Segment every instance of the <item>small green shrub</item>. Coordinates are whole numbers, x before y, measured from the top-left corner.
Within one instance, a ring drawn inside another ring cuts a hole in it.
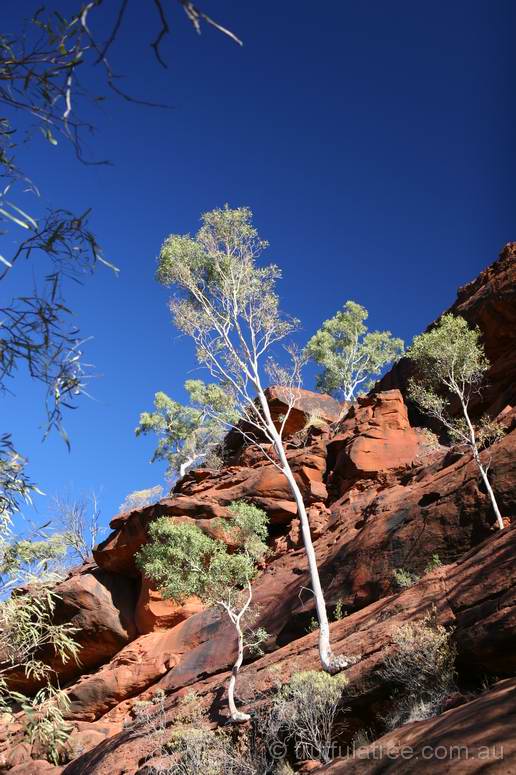
[[[438,568],[443,566],[443,564],[438,554],[434,553],[431,557],[424,569],[424,574],[429,573]]]
[[[345,611],[343,607],[343,602],[341,598],[336,603],[334,611],[333,616],[334,621],[338,621],[347,616],[347,611]]]
[[[294,673],[289,682],[283,685],[273,700],[273,712],[279,721],[287,739],[293,741],[297,759],[318,759],[326,763],[331,760],[331,752],[335,729],[335,722],[338,711],[342,708],[343,692],[348,680],[342,673],[332,676],[325,672],[312,670]]]
[[[387,726],[391,729],[407,722],[431,717],[439,712],[447,696],[455,690],[455,665],[456,651],[450,640],[450,634],[445,627],[437,623],[434,610],[419,621],[402,625],[394,634],[394,651],[386,657],[380,675],[398,688],[392,698],[393,702],[392,710],[386,718]]]
[[[204,727],[184,726],[175,726],[172,730],[170,738],[166,747],[170,757],[170,773],[177,775],[218,775],[225,773],[237,775],[238,772],[246,772],[243,766],[239,770],[238,758],[225,735]]]
[[[239,740],[233,740],[230,733],[225,730],[209,729],[205,712],[201,712],[196,720],[188,723],[176,721],[168,732],[165,741],[152,752],[151,759],[158,757],[156,763],[151,765],[152,775],[261,775],[260,771],[256,768],[250,754],[247,736]]]
[[[396,584],[398,588],[403,589],[408,588],[412,586],[419,580],[419,576],[415,574],[410,572],[403,568],[398,568],[393,571],[393,577]]]

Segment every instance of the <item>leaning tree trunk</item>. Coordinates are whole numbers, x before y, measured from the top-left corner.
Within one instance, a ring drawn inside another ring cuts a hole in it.
[[[319,626],[319,652],[321,664],[324,670],[331,674],[337,673],[349,665],[351,661],[342,656],[337,657],[333,654],[330,643],[330,633],[326,605],[320,579],[316,556],[311,535],[310,526],[302,495],[287,458],[282,439],[275,426],[272,418],[266,397],[261,386],[257,386],[258,397],[260,402],[269,434],[274,440],[274,444],[280,463],[280,469],[286,477],[291,491],[295,500],[300,521],[305,551],[307,555],[312,591],[314,595]]]
[[[504,529],[505,526],[491,485],[488,478],[487,472],[481,462],[478,452],[475,447],[474,456],[476,461],[482,478],[486,487],[496,518],[499,529]]]
[[[494,492],[488,478],[487,471],[482,464],[476,441],[476,436],[474,427],[470,419],[467,406],[463,399],[461,399],[463,414],[468,427],[470,438],[470,447],[471,447],[474,459],[478,467],[492,505],[496,518],[499,529],[504,529],[504,523],[497,502]]]
[[[228,702],[231,718],[233,722],[238,723],[244,722],[250,719],[250,715],[242,712],[237,709],[234,696],[237,678],[243,661],[244,653],[244,638],[241,624],[242,618],[251,603],[252,597],[252,590],[250,582],[248,582],[248,598],[240,612],[236,615],[228,610],[228,613],[235,627],[237,635],[237,658],[233,666],[228,687]]]

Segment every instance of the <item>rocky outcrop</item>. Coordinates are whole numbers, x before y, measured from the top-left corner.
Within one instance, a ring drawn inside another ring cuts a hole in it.
[[[331,471],[332,485],[342,494],[360,479],[374,478],[389,472],[401,472],[414,464],[424,442],[410,425],[406,406],[399,390],[390,390],[359,399],[346,414],[328,445],[329,466]]]
[[[494,516],[487,496],[482,490],[476,466],[470,456],[441,453],[436,456],[431,452],[427,463],[415,467],[400,480],[386,485],[381,481],[364,489],[358,487],[347,492],[331,506],[330,534],[320,539],[330,550],[322,569],[329,575],[328,584],[332,600],[340,596],[345,607],[356,608],[389,593],[393,588],[393,571],[398,567],[420,576],[432,555],[437,554],[442,562],[453,561],[487,537],[494,528]],[[490,462],[490,474],[504,515],[516,515],[516,495],[513,482],[516,475],[516,432],[514,431],[483,454]]]
[[[502,554],[480,555],[475,547],[484,537],[492,535],[490,507],[487,498],[478,488],[478,477],[473,462],[462,459],[425,477],[421,468],[413,481],[377,492],[375,488],[356,494],[351,493],[332,506],[328,523],[315,544],[330,609],[339,601],[346,612],[369,611],[372,604],[381,604],[396,591],[393,569],[402,568],[421,576],[432,555],[437,554],[448,569],[450,579],[456,567],[461,578],[453,581],[454,608],[459,619],[461,609],[470,610],[473,605],[465,596],[471,594],[486,616],[482,624],[468,619],[461,630],[461,659],[479,667],[479,652],[474,651],[475,643],[492,640],[499,665],[504,659],[495,633],[505,643],[515,623],[510,619],[503,628],[497,613],[500,602],[491,592],[479,602],[477,569],[482,558],[484,571],[495,562],[501,562]],[[210,610],[191,616],[175,626],[137,639],[123,649],[109,664],[75,684],[71,691],[73,719],[94,720],[116,705],[161,682],[170,692],[227,669],[229,665],[228,648],[234,637],[230,625]],[[302,591],[310,585],[304,550],[299,547],[290,549],[268,565],[255,582],[253,594],[260,614],[256,624],[265,627],[270,635],[268,649],[292,642],[296,649],[314,612],[312,598]],[[516,430],[491,450],[493,475],[502,504],[511,503],[516,513],[514,488],[510,484],[516,474]],[[441,586],[432,588],[431,596],[437,598],[442,594]],[[482,669],[491,670],[484,655]],[[512,583],[510,574],[504,570],[506,582]],[[467,565],[468,550],[475,559]],[[490,630],[484,638],[478,627]],[[482,587],[490,589],[490,581],[485,580]],[[493,583],[500,579],[496,572]]]
[[[124,701],[133,698],[156,684],[172,670],[178,683],[187,685],[204,673],[211,674],[229,668],[236,643],[233,631],[214,609],[193,616],[170,629],[157,631],[140,637],[123,649],[107,664],[94,673],[85,675],[68,690],[71,706],[68,715],[73,720],[94,721]]]
[[[181,496],[162,499],[158,504],[118,515],[111,520],[110,525],[114,530],[94,551],[94,558],[99,567],[117,574],[137,578],[139,574],[134,557],[136,553],[148,539],[147,529],[151,521],[161,516],[182,517],[186,519],[195,519],[201,528],[209,529],[209,520],[226,516],[226,509],[217,503]]]
[[[393,571],[399,567],[421,576],[432,555],[437,554],[443,563],[453,562],[491,534],[493,519],[487,497],[480,489],[477,471],[471,459],[440,452],[438,457],[431,453],[428,464],[415,464],[402,478],[386,487],[382,479],[372,478],[361,482],[323,510],[313,506],[310,516],[316,537],[315,545],[330,610],[338,601],[348,613],[362,609],[395,592]],[[99,670],[84,677],[71,688],[72,716],[77,719],[94,721],[112,708],[154,685],[166,675],[171,689],[194,683],[203,675],[213,675],[228,667],[228,644],[233,637],[231,629],[210,612],[195,613],[195,606],[179,606],[169,601],[163,604],[161,626],[157,609],[149,617],[146,608],[151,593],[144,583],[134,617],[140,633],[149,632],[118,651],[114,659]],[[294,641],[303,634],[314,612],[311,596],[303,592],[310,584],[306,560],[299,536],[297,521],[293,519],[285,536],[283,548],[255,581],[254,596],[260,612],[258,623],[270,632],[270,648]],[[505,514],[516,514],[516,503],[513,482],[516,475],[516,430],[489,450],[493,482]],[[494,617],[492,633],[500,631],[502,639],[506,637]],[[478,634],[472,630],[468,637],[475,643]],[[126,522],[120,521],[119,530],[123,531]],[[465,643],[462,654],[469,654]]]
[[[309,419],[314,419],[329,425],[339,420],[344,407],[336,400],[328,395],[316,393],[306,390],[293,388],[289,389],[278,386],[267,388],[266,394],[272,417],[278,426],[283,422],[284,416],[288,411],[288,417],[285,426],[284,432],[287,437],[303,429]],[[287,408],[291,403],[292,407],[289,412]]]
[[[118,515],[111,520],[110,525],[114,531],[94,550],[94,558],[99,566],[114,573],[135,577],[139,575],[134,558],[135,554],[148,539],[148,526],[154,519],[164,516],[185,521],[192,520],[203,530],[209,534],[219,536],[220,530],[213,524],[213,520],[228,517],[227,506],[233,501],[242,499],[247,500],[266,510],[272,524],[287,524],[298,511],[285,478],[275,466],[269,463],[265,465],[262,455],[256,458],[252,456],[243,459],[243,465],[225,467],[220,473],[200,469],[190,472],[179,484],[172,495],[151,506]],[[294,447],[287,453],[307,505],[326,501],[328,494],[323,480],[326,469],[326,440],[320,435],[316,435],[308,447],[300,448]]]

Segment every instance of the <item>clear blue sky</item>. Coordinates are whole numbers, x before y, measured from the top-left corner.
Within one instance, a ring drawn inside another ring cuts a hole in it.
[[[112,167],[83,167],[75,161],[69,149],[35,140],[22,157],[47,202],[77,210],[94,207],[93,224],[107,256],[121,268],[118,280],[102,268],[82,286],[70,286],[68,299],[84,335],[92,337],[86,352],[99,377],[89,386],[93,397],[66,418],[73,446],[70,455],[58,437],[41,444],[42,394],[22,376],[13,383],[15,397],[1,397],[2,430],[12,430],[18,448],[29,456],[31,474],[46,493],[99,491],[106,522],[128,492],[163,482],[163,466],[149,464],[153,441],[133,437],[140,410],[151,408],[154,391],[161,389],[181,398],[183,382],[194,365],[190,342],[178,338],[170,325],[166,293],[153,279],[160,243],[170,233],[196,230],[200,212],[225,204],[251,206],[261,233],[270,241],[268,256],[284,269],[280,290],[283,308],[303,321],[302,341],[350,297],[369,308],[371,327],[388,328],[408,341],[453,300],[457,286],[473,278],[515,234],[515,104],[514,37],[516,30],[516,4],[511,0],[435,2],[329,0],[324,4],[306,0],[264,1],[198,0],[206,10],[237,33],[245,43],[242,49],[211,29],[198,38],[173,4],[174,30],[162,49],[169,69],[159,68],[148,45],[159,27],[152,3],[134,2],[111,56],[116,69],[126,75],[126,89],[175,106],[168,111],[146,109],[112,99],[94,116],[99,131],[89,146],[91,156],[112,159]],[[16,29],[21,3],[3,0],[2,27]],[[21,268],[5,293],[25,291],[33,276]],[[38,510],[44,516],[47,499],[38,499]],[[39,3],[24,2],[23,13]]]

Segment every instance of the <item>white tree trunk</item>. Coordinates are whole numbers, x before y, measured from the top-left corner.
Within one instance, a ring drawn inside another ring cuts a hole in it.
[[[348,666],[351,662],[343,657],[336,657],[331,650],[329,624],[325,601],[320,579],[315,552],[312,539],[308,517],[300,489],[296,481],[287,458],[282,440],[273,422],[266,397],[260,386],[257,392],[269,434],[274,440],[274,445],[280,461],[280,468],[286,477],[297,506],[305,550],[307,556],[312,590],[315,599],[317,615],[319,623],[319,652],[321,664],[325,672],[336,673]]]
[[[467,424],[470,436],[470,447],[471,447],[474,459],[479,469],[482,478],[486,487],[497,522],[499,529],[504,529],[504,523],[496,499],[494,492],[488,478],[487,471],[482,464],[476,441],[476,437],[475,430],[469,416],[468,409],[466,404],[461,396],[461,403],[464,417]]]
[[[237,632],[238,644],[238,650],[237,659],[233,666],[228,687],[228,703],[232,721],[237,723],[246,721],[250,719],[249,715],[238,710],[235,703],[234,695],[237,678],[243,661],[244,651],[244,644],[243,633],[238,620],[235,624],[235,628]]]
[[[244,653],[244,637],[241,624],[242,618],[252,602],[252,588],[249,581],[247,586],[248,596],[246,601],[239,613],[235,614],[228,605],[226,608],[237,633],[237,658],[233,666],[228,687],[228,703],[232,722],[239,723],[247,721],[251,718],[248,714],[242,712],[237,709],[234,696],[237,678],[243,661]]]
[[[191,466],[199,460],[205,457],[205,454],[199,454],[194,456],[193,456],[188,459],[184,462],[180,464],[179,471],[179,479],[182,479],[188,472]]]
[[[496,518],[499,529],[504,529],[504,523],[491,485],[488,478],[487,472],[480,460],[480,458],[477,451],[476,460],[477,464],[479,468],[482,478],[486,487]]]

